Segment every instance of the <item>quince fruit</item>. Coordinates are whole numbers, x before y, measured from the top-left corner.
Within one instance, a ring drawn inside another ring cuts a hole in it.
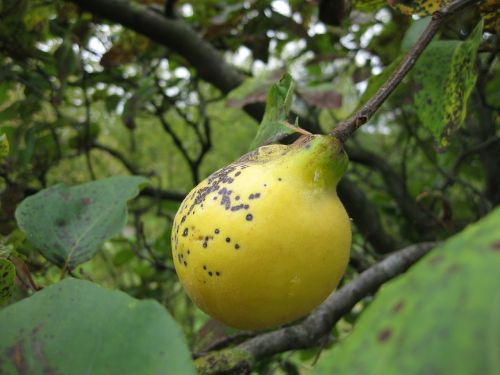
[[[176,271],[187,293],[196,305],[212,317],[229,326],[241,329],[254,330],[269,328],[287,323],[304,316],[317,306],[335,289],[347,266],[351,242],[351,227],[349,218],[336,192],[336,186],[347,168],[348,160],[339,141],[331,136],[302,136],[292,145],[273,145],[261,147],[209,176],[191,191],[183,201],[175,217],[172,233],[172,250]]]

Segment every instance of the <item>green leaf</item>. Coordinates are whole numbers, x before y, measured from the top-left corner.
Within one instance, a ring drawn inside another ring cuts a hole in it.
[[[73,49],[73,46],[71,40],[65,39],[62,44],[58,47],[54,53],[55,64],[57,69],[59,81],[60,80],[65,82],[67,77],[75,72],[78,67],[78,58]]]
[[[418,90],[415,95],[415,107],[419,118],[423,125],[430,130],[438,143],[442,146],[446,146],[451,133],[463,123],[466,113],[467,102],[476,80],[475,61],[482,33],[482,23],[480,23],[466,41],[436,41],[430,44],[416,64],[413,77]]]
[[[359,11],[366,12],[373,12],[382,9],[386,4],[386,0],[353,0],[352,3],[352,8]]]
[[[350,337],[323,357],[314,374],[385,374],[430,374],[439,375],[498,374],[500,369],[500,296],[499,281],[500,257],[500,209],[496,209],[492,214],[450,239],[443,245],[435,249],[404,275],[384,285],[374,301],[360,317]]]
[[[3,258],[0,258],[0,307],[7,302],[11,296],[14,288],[14,284],[15,278],[16,273],[14,264],[7,259]]]
[[[13,84],[9,82],[1,82],[0,85],[0,105],[4,104],[10,97],[10,90],[13,89]]]
[[[265,112],[256,136],[251,145],[251,149],[264,145],[276,142],[289,134],[293,133],[293,130],[287,127],[283,124],[287,119],[291,107],[294,90],[294,85],[293,78],[287,73],[282,77],[280,81],[272,86],[267,96]]]
[[[9,146],[8,138],[7,138],[6,134],[1,134],[0,137],[0,161],[4,159],[8,156],[10,147]]]
[[[91,374],[95,375],[180,374],[194,374],[188,350],[180,330],[175,322],[161,305],[154,301],[139,301],[121,292],[107,290],[87,281],[66,279],[0,311],[0,329],[2,336],[0,343],[0,373],[7,375],[22,374],[61,374],[70,375]]]
[[[413,22],[408,29],[405,34],[401,43],[401,52],[405,52],[409,50],[417,41],[419,37],[420,37],[424,30],[428,25],[432,17],[425,17],[420,19]]]
[[[60,266],[66,265],[72,268],[90,259],[95,253],[99,244],[120,232],[127,220],[127,213],[126,202],[138,195],[140,185],[147,183],[145,178],[137,176],[118,176],[70,187],[59,185],[53,186],[25,199],[18,207],[15,214],[19,226],[27,235],[28,240],[51,262]]]

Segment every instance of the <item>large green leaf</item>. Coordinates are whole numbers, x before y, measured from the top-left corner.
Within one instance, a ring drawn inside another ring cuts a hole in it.
[[[28,240],[50,261],[55,264],[61,266],[65,265],[72,268],[90,259],[95,253],[99,244],[120,232],[126,223],[127,217],[126,202],[138,194],[140,185],[147,183],[145,178],[137,176],[117,176],[72,187],[57,185],[44,190],[24,200],[16,210],[16,217],[18,225],[27,235]]]
[[[466,41],[436,41],[431,43],[416,63],[413,76],[417,89],[415,96],[415,107],[419,118],[423,125],[428,128],[442,146],[446,146],[448,136],[463,123],[466,113],[467,102],[476,80],[475,61],[482,33],[482,23],[480,23]]]
[[[294,81],[290,74],[286,73],[280,81],[272,86],[267,96],[265,112],[256,136],[251,145],[251,149],[267,144],[274,143],[281,139],[285,136],[294,132],[291,128],[287,127],[282,123],[286,121],[291,108],[294,91]]]
[[[186,344],[180,330],[175,322],[161,305],[154,301],[139,301],[121,292],[106,290],[90,282],[72,279],[67,279],[35,294],[31,297],[10,306],[0,311],[0,373],[5,375],[18,374],[110,375],[165,374],[194,374]]]
[[[323,357],[314,374],[385,374],[427,374],[442,375],[499,374],[500,367],[500,207],[486,218],[450,239],[442,246],[434,250],[404,275],[385,285],[358,321],[351,336]]]

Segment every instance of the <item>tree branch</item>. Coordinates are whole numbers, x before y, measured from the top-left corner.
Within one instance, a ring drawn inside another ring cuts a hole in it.
[[[144,196],[156,198],[156,199],[169,200],[181,202],[185,197],[188,194],[181,192],[168,190],[164,190],[150,187],[147,187],[140,191],[140,196]]]
[[[264,358],[286,351],[311,347],[317,345],[319,339],[329,332],[337,321],[352,309],[354,305],[367,296],[374,293],[381,285],[404,272],[432,249],[436,245],[433,243],[420,243],[403,249],[393,254],[364,272],[357,278],[335,292],[318,308],[300,323],[270,332],[261,334],[244,342],[233,349],[211,353],[206,356],[197,359],[195,363],[200,373],[204,374],[227,373],[234,371],[248,371],[252,368],[255,361]]]
[[[114,158],[121,162],[126,169],[132,174],[135,175],[139,175],[143,174],[121,153],[119,151],[112,148],[106,145],[100,143],[96,141],[95,141],[91,143],[91,148],[97,149],[103,151],[107,153]]]
[[[239,72],[227,63],[219,52],[209,43],[205,41],[183,20],[175,18],[167,18],[148,8],[139,4],[122,0],[69,0],[94,14],[118,23],[150,38],[154,41],[174,51],[187,60],[198,72],[201,77],[226,93],[240,84],[243,80]]]
[[[353,115],[342,122],[330,133],[344,142],[360,127],[366,123],[375,113],[399,84],[411,69],[446,19],[447,19],[456,12],[468,5],[478,2],[478,0],[458,0],[440,9],[433,14],[431,20],[415,44],[405,56],[399,65],[396,69],[374,95]]]
[[[390,253],[397,249],[397,241],[385,231],[376,208],[368,199],[362,190],[351,180],[344,175],[337,188],[338,194],[346,209],[349,215],[360,232],[368,243],[372,245],[376,252],[380,254]]]

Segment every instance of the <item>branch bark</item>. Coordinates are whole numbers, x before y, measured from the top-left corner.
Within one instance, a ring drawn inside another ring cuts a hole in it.
[[[351,180],[346,176],[344,176],[337,187],[337,192],[349,215],[352,218],[355,225],[368,243],[374,248],[377,253],[384,254],[392,252],[396,250],[398,245],[397,241],[385,231],[376,208],[368,199],[363,191]]]
[[[383,158],[376,154],[358,147],[354,149],[347,146],[347,152],[351,161],[364,165],[379,172],[389,193],[396,203],[410,226],[416,230],[419,239],[427,240],[432,239],[439,224],[436,218],[419,207],[415,200],[409,193],[401,177]]]
[[[195,363],[200,373],[205,374],[227,373],[249,371],[257,360],[290,350],[301,349],[315,346],[322,337],[329,332],[338,320],[352,309],[354,305],[367,296],[374,293],[381,285],[404,272],[430,251],[436,244],[427,242],[413,245],[396,252],[364,272],[357,278],[335,292],[318,308],[300,323],[270,332],[264,333],[245,341],[234,348],[223,351],[210,353],[209,355],[197,359]]]
[[[396,69],[372,97],[353,115],[342,122],[330,133],[344,142],[360,127],[366,123],[375,113],[404,78],[414,65],[419,57],[433,38],[441,26],[448,18],[459,10],[471,4],[478,2],[478,0],[458,0],[440,9],[433,14],[430,22],[418,39],[414,46],[410,49]]]

